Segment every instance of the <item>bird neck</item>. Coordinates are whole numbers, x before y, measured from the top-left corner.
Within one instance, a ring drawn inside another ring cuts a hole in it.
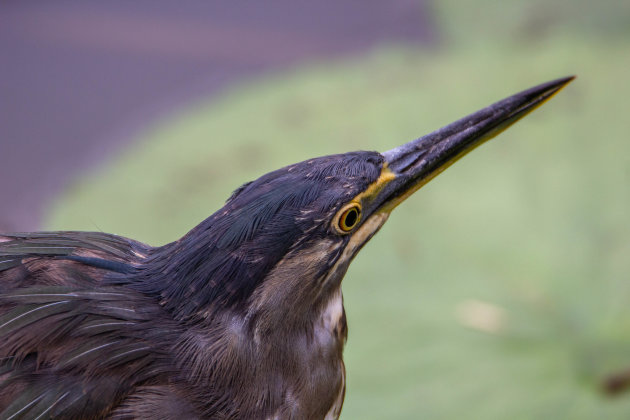
[[[199,324],[185,330],[177,348],[178,370],[190,385],[196,399],[207,405],[206,410],[210,417],[219,409],[224,411],[225,395],[231,395],[233,399],[229,408],[234,408],[245,418],[278,418],[276,413],[291,413],[291,418],[322,418],[336,403],[340,406],[343,399],[344,373],[342,354],[347,332],[341,289],[337,289],[320,309],[319,313],[301,330],[287,324],[279,324],[271,328],[260,318],[248,319],[235,312],[227,310],[214,316],[211,322],[204,325]],[[216,394],[216,390],[221,390],[221,394]],[[319,396],[313,400],[312,395]]]
[[[156,297],[165,309],[172,313],[176,320],[195,320],[207,317],[209,313],[226,310],[245,310],[252,294],[265,279],[267,274],[285,254],[289,245],[281,242],[282,249],[276,249],[281,245],[267,246],[264,240],[259,243],[252,241],[228,248],[221,248],[217,244],[219,238],[213,230],[212,217],[198,226],[178,241],[156,248],[137,271],[123,280],[132,287],[142,292]]]

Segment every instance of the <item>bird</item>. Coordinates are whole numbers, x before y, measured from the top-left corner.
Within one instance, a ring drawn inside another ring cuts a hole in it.
[[[458,159],[502,131],[549,99],[572,80],[574,75],[544,83],[503,99],[433,132],[385,152],[358,151],[309,159],[271,172],[236,189],[221,208],[176,241],[157,247],[104,232],[65,231],[0,234],[0,419],[339,419],[344,399],[346,378],[343,356],[347,327],[341,284],[351,261],[387,220],[395,207]]]

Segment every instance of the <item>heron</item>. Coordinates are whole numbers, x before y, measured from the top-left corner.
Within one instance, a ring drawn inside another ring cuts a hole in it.
[[[566,76],[517,93],[433,132],[385,152],[359,151],[313,158],[270,172],[236,189],[222,207],[177,241],[156,247],[108,233],[67,231],[0,234],[0,419],[339,419],[344,399],[346,378],[343,356],[347,327],[341,284],[352,259],[380,229],[397,206],[450,165],[539,106],[574,79]]]

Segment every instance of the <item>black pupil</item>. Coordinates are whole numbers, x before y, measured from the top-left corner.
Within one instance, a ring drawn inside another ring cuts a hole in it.
[[[344,223],[347,228],[351,227],[355,225],[358,219],[358,211],[354,208],[348,211],[345,218]]]

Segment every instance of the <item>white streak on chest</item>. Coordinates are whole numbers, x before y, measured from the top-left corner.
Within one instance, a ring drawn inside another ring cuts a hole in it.
[[[314,330],[316,338],[320,345],[328,347],[326,346],[334,345],[338,336],[337,332],[344,312],[343,299],[341,289],[339,289],[333,293],[328,303],[324,306]]]
[[[332,332],[338,325],[343,315],[344,310],[343,305],[343,299],[341,289],[338,289],[331,297],[328,303],[325,307],[321,317],[324,327],[328,330]]]

